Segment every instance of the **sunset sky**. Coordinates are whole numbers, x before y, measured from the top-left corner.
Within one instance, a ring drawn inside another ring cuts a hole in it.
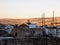
[[[0,18],[37,18],[41,17],[42,13],[45,13],[45,16],[48,17],[52,17],[53,9],[55,13],[55,17],[60,17],[60,0],[0,0]]]

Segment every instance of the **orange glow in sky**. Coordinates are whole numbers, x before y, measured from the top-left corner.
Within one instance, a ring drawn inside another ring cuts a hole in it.
[[[46,17],[52,17],[53,9],[55,12],[55,17],[60,17],[60,0],[0,0],[0,17],[3,18],[36,18],[37,16],[37,18],[41,17],[42,13],[45,13]]]

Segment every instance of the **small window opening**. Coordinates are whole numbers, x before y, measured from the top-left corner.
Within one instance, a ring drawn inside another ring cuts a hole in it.
[[[15,36],[17,36],[17,32],[15,32]]]

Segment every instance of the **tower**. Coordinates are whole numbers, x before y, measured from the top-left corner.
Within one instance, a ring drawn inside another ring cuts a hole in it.
[[[42,16],[42,26],[45,25],[45,13],[43,13]]]
[[[54,10],[53,12],[53,27],[54,25]]]

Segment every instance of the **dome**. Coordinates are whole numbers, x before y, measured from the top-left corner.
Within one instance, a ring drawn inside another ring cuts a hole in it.
[[[22,24],[18,27],[29,27],[25,24]]]

